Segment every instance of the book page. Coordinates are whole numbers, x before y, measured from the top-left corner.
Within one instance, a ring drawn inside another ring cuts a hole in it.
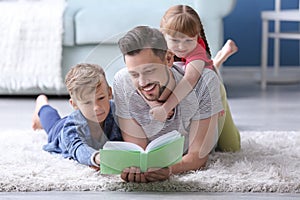
[[[108,141],[108,143],[107,141],[103,147],[103,149],[108,150],[116,150],[133,151],[139,151],[143,152],[144,151],[143,148],[133,143],[120,141]]]
[[[147,152],[161,146],[177,139],[181,137],[181,135],[178,131],[174,130],[161,136],[157,138],[149,143],[145,150]]]

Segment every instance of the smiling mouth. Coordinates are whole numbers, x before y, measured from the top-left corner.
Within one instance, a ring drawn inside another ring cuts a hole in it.
[[[143,91],[148,92],[152,91],[156,86],[156,84],[152,83],[153,84],[148,84],[145,86],[138,88]]]

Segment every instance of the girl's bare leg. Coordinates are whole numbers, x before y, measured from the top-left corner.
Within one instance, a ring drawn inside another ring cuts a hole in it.
[[[233,40],[229,39],[224,45],[220,51],[219,50],[217,54],[214,58],[213,61],[214,65],[216,68],[220,68],[220,67],[230,56],[238,51],[238,48]]]
[[[48,98],[44,95],[39,95],[36,99],[36,104],[35,109],[32,120],[32,129],[34,130],[43,129],[43,128],[40,122],[40,117],[39,119],[38,113],[42,106],[50,104],[48,102]]]

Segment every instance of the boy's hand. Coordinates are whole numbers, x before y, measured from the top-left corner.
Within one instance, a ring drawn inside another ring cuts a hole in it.
[[[100,169],[100,167],[98,167],[91,165],[92,166],[88,166],[91,168],[95,170],[95,171],[99,171]]]
[[[93,158],[92,158],[95,164],[96,165],[91,165],[90,167],[95,170],[98,171],[100,170],[100,153],[98,152],[94,154],[93,153]],[[99,166],[94,166],[97,165]]]
[[[98,151],[95,155],[94,160],[96,164],[100,165],[100,154]]]

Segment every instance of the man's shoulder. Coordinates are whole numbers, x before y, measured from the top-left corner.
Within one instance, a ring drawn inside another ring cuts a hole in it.
[[[126,67],[123,68],[118,71],[117,72],[114,76],[114,79],[121,79],[127,77],[129,77],[129,75],[128,71]]]
[[[113,87],[114,91],[117,90],[130,90],[130,91],[134,90],[134,88],[129,74],[127,68],[122,68],[115,74],[114,78]]]
[[[220,85],[220,81],[218,75],[213,70],[205,68],[202,73],[201,77],[200,78],[194,87],[193,92],[189,93],[193,96],[192,94],[194,93],[198,99],[201,98],[203,98],[203,94],[205,96],[208,94],[210,94],[215,91],[219,91]]]
[[[204,75],[209,76],[216,76],[217,78],[217,73],[211,69],[207,68],[204,68],[202,74],[202,76],[206,76]]]
[[[215,81],[219,81],[219,78],[216,72],[210,69],[206,68],[204,68],[199,82],[208,82],[213,81],[215,85]]]

